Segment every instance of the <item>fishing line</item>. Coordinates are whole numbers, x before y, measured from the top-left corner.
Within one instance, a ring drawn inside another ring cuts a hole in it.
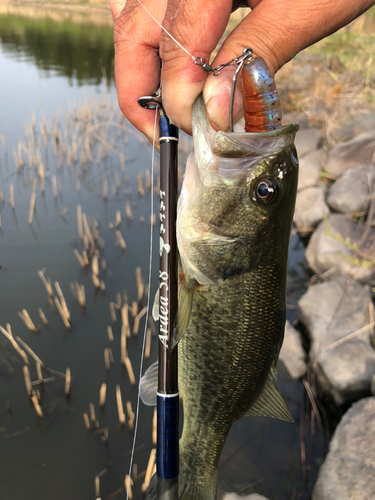
[[[146,309],[146,318],[149,317],[150,300],[151,290],[152,255],[153,245],[153,225],[154,199],[154,174],[155,154],[156,130],[158,115],[158,105],[155,110],[155,116],[152,148],[151,171],[151,194],[150,223],[151,227],[150,234],[150,249],[149,258],[148,281],[148,291]],[[131,478],[134,458],[135,447],[137,435],[139,418],[140,396],[140,385],[143,368],[145,345],[147,326],[147,319],[146,319],[144,328],[141,353],[141,359],[139,373],[138,393],[137,398],[135,423],[134,430],[134,434],[131,453],[129,471],[129,478]],[[129,494],[130,482],[129,480],[126,492],[126,500],[129,500]]]

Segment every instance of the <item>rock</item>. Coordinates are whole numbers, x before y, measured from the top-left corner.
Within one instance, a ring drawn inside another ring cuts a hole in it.
[[[316,187],[308,187],[298,192],[297,195],[294,216],[294,221],[301,235],[311,234],[312,231],[324,217],[328,215],[329,209],[325,202],[323,188],[318,186]]]
[[[235,493],[225,493],[222,499],[223,500],[268,500],[267,498],[262,495],[255,493],[249,495],[243,496],[241,496]]]
[[[322,149],[318,149],[311,152],[302,157],[302,158],[299,162],[299,171],[298,186],[298,190],[301,190],[307,187],[317,186],[321,172],[322,164],[324,153]]]
[[[375,146],[375,138],[374,133],[369,132],[365,132],[356,136],[352,139],[346,142],[338,144],[332,148],[328,155],[326,167],[326,172],[337,178],[345,171],[358,165],[368,164],[372,162]]]
[[[370,394],[370,389],[372,377],[375,371],[375,352],[370,345],[368,323],[369,325],[369,305],[371,301],[371,291],[367,285],[363,286],[354,280],[349,280],[345,277],[339,277],[329,281],[310,286],[308,290],[301,298],[298,304],[300,319],[307,328],[311,338],[311,343],[309,355],[321,385],[326,392],[330,393],[338,405],[348,404]],[[352,338],[345,339],[348,335],[360,330],[364,329]]]
[[[286,320],[284,341],[279,355],[279,359],[283,364],[292,378],[299,379],[303,377],[306,373],[306,354],[302,346],[299,332]]]
[[[342,174],[329,190],[327,198],[328,205],[334,210],[344,213],[357,213],[367,209],[373,190],[375,178],[375,165],[364,165],[349,169]]]
[[[329,452],[320,470],[317,482],[314,489],[312,499],[317,500],[373,500],[375,496],[375,413],[375,398],[366,398],[353,405],[344,416],[336,429],[330,444]]]
[[[335,141],[339,142],[346,141],[350,139],[356,135],[366,131],[373,130],[375,126],[375,113],[374,112],[370,113],[362,114],[359,115],[351,116],[343,120],[338,123],[338,128],[333,131],[333,137]]]
[[[322,274],[328,271],[332,271],[332,275],[342,275],[349,276],[363,283],[366,283],[375,278],[375,264],[372,246],[375,241],[375,228],[368,228],[364,225],[354,221],[346,215],[338,214],[330,214],[327,219],[321,222],[313,234],[309,242],[306,250],[305,257],[310,268],[317,274]]]
[[[299,158],[303,157],[307,153],[317,149],[321,142],[322,138],[320,133],[317,129],[312,128],[308,129],[303,129],[298,131],[295,138],[295,144],[297,152]]]

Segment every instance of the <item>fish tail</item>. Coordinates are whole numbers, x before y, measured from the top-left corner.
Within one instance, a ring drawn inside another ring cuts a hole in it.
[[[196,481],[192,478],[180,473],[178,478],[179,486],[179,500],[216,500],[216,480],[208,483],[204,483],[200,481]],[[158,500],[157,489],[157,478],[156,473],[151,479],[149,486],[146,493],[146,500]]]

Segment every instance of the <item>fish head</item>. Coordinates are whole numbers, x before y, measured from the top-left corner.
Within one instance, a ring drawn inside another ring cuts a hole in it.
[[[177,226],[177,239],[182,265],[185,271],[202,285],[218,283],[229,278],[249,271],[279,252],[287,252],[296,195],[298,175],[298,161],[293,139],[299,125],[290,124],[269,132],[257,133],[236,132],[232,133],[214,131],[208,122],[202,97],[198,97],[193,108],[193,134],[194,148],[188,160],[178,205]]]

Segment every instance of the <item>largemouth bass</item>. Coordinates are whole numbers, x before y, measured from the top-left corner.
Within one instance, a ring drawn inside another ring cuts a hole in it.
[[[183,399],[184,423],[180,446],[179,500],[215,500],[219,457],[232,424],[246,415],[264,415],[289,421],[293,420],[274,382],[276,363],[283,339],[285,320],[285,296],[288,248],[297,187],[298,162],[293,140],[299,125],[291,124],[265,133],[235,133],[215,132],[208,123],[202,98],[198,98],[193,109],[193,129],[194,151],[188,161],[178,207],[177,236],[181,262],[179,302],[179,389]],[[156,392],[156,368],[153,364],[142,379],[141,393],[145,403],[152,403],[151,393]],[[152,483],[147,498],[156,499],[156,487]]]

